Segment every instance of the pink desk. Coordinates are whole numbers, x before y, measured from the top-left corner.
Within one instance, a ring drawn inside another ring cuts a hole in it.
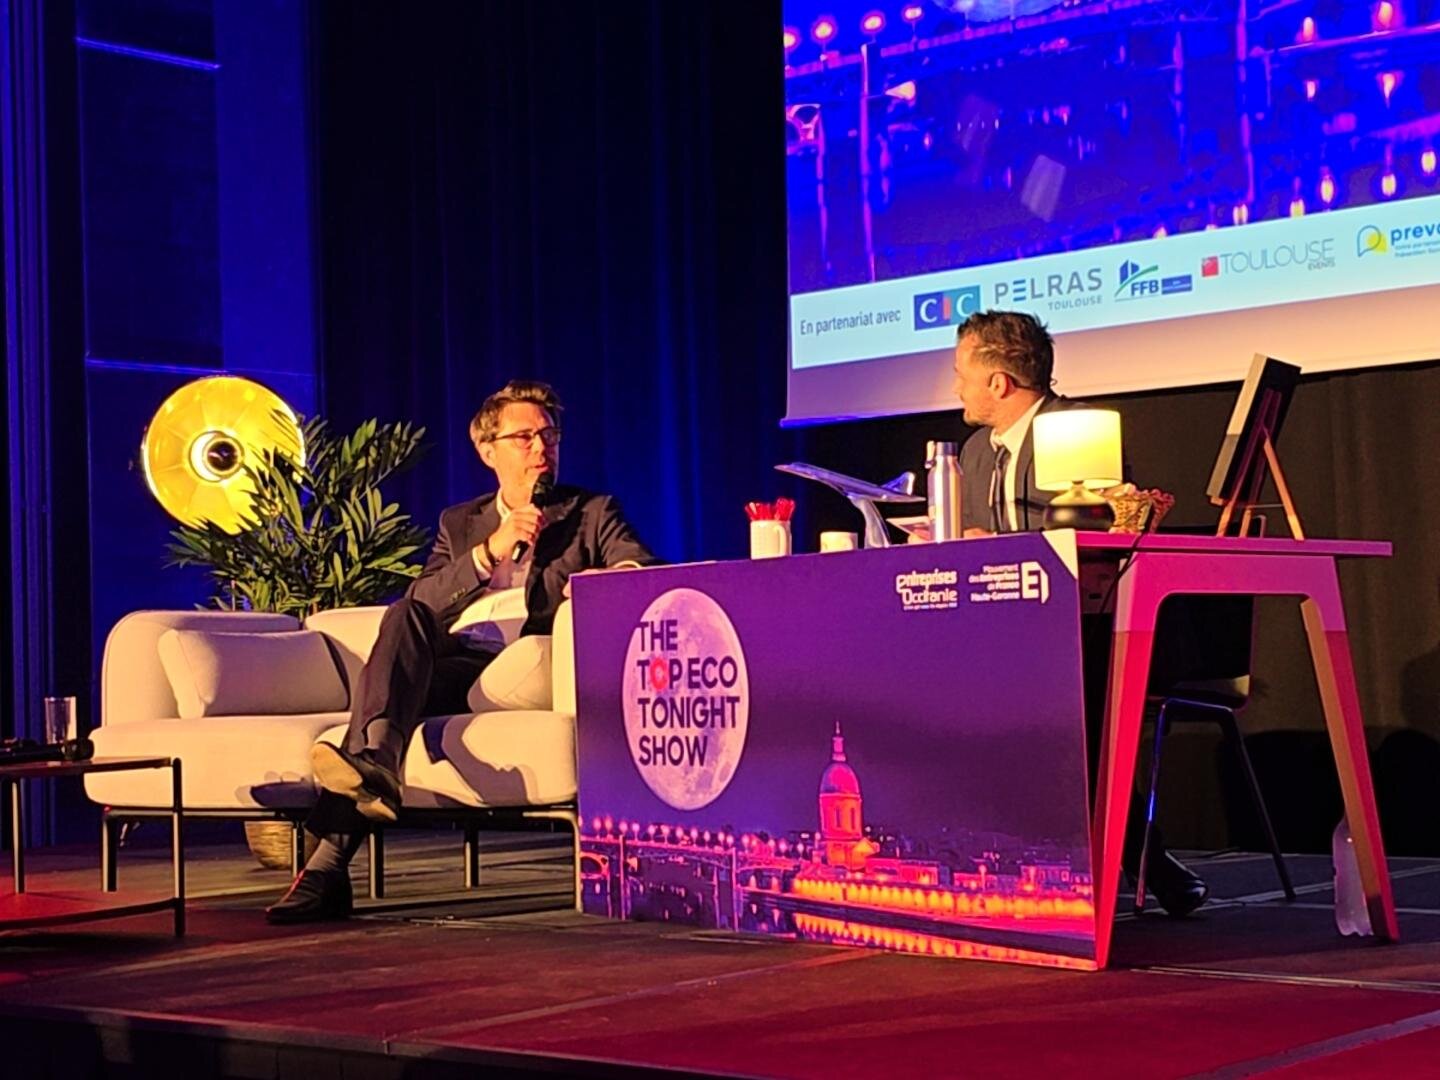
[[[1390,556],[1389,542],[1325,540],[1256,539],[1147,535],[1136,545],[1134,536],[1078,533],[1082,580],[1087,596],[1106,591],[1118,567],[1122,570],[1114,589],[1114,633],[1092,829],[1092,856],[1096,870],[1097,966],[1107,965],[1118,892],[1121,856],[1149,674],[1157,612],[1162,601],[1172,594],[1294,595],[1302,597],[1302,612],[1372,925],[1380,940],[1398,941],[1398,929],[1377,814],[1336,563],[1338,558]],[[1133,548],[1133,561],[1123,566]]]

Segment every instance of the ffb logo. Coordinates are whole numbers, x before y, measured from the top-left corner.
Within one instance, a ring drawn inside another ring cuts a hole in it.
[[[949,325],[957,325],[970,315],[980,310],[981,302],[981,290],[979,286],[970,286],[962,288],[918,295],[914,296],[914,330],[920,330]]]

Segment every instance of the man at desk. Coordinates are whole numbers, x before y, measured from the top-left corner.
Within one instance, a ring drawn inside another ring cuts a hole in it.
[[[1031,423],[1037,414],[1080,405],[1052,392],[1054,350],[1052,338],[1038,317],[1022,312],[984,311],[972,315],[958,327],[954,364],[954,390],[964,409],[964,422],[978,428],[961,447],[960,466],[967,481],[962,492],[962,527],[967,538],[1040,529],[1052,493],[1036,489]],[[1208,885],[1165,850],[1157,828],[1152,838],[1153,855],[1147,873],[1149,889],[1169,913],[1183,916],[1201,905],[1208,895]],[[1094,617],[1086,617],[1086,685],[1103,689],[1108,663],[1109,625],[1093,625]],[[1126,872],[1133,878],[1139,862],[1142,829],[1133,808],[1123,859]],[[1086,699],[1092,766],[1098,749],[1099,717],[1103,712],[1103,699],[1095,703]]]
[[[353,908],[349,864],[374,822],[395,821],[401,804],[401,766],[410,737],[424,716],[467,713],[467,693],[486,665],[517,635],[549,633],[572,574],[588,569],[646,565],[658,561],[636,535],[613,498],[553,483],[559,466],[560,403],[551,386],[514,379],[484,402],[469,428],[479,459],[496,475],[499,491],[445,509],[431,557],[403,597],[386,610],[375,645],[351,695],[350,727],[343,747],[317,744],[312,752],[313,775],[323,790],[305,826],[322,841],[285,896],[266,911],[271,923],[296,923],[346,918]],[[482,599],[488,608],[481,621],[452,632],[462,613]]]

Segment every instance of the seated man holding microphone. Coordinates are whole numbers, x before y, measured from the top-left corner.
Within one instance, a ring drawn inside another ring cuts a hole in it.
[[[373,822],[396,821],[401,801],[401,765],[410,737],[424,716],[468,712],[467,693],[484,668],[508,642],[504,626],[520,626],[519,634],[550,634],[556,610],[569,592],[568,577],[586,569],[648,565],[658,561],[627,523],[615,498],[557,484],[561,403],[551,387],[541,382],[514,380],[486,399],[470,424],[470,435],[480,460],[497,475],[498,491],[445,509],[431,556],[404,596],[386,610],[372,653],[352,691],[350,726],[343,748],[318,743],[312,752],[314,776],[323,790],[305,826],[322,841],[283,898],[267,910],[268,922],[283,924],[346,918],[354,907],[348,867]],[[450,632],[463,611],[481,597],[491,599],[490,620]]]
[[[954,390],[963,407],[965,423],[979,427],[961,447],[960,466],[966,480],[961,497],[961,525],[965,538],[1040,529],[1052,493],[1036,488],[1032,420],[1040,413],[1080,406],[1051,390],[1054,354],[1052,337],[1037,317],[1021,312],[987,311],[971,315],[958,328],[954,364]],[[1092,778],[1097,758],[1109,661],[1110,617],[1089,615],[1083,620],[1087,729]],[[1164,909],[1172,915],[1185,915],[1202,905],[1210,892],[1205,882],[1168,853],[1156,828],[1146,882]],[[1138,867],[1143,829],[1134,807],[1122,859],[1127,873],[1133,878]]]

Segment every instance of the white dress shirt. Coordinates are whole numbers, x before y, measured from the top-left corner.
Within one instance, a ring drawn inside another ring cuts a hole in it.
[[[495,552],[502,560],[496,567],[487,567],[479,551],[472,551],[478,573],[490,575],[483,595],[468,607],[452,632],[464,638],[469,647],[486,651],[498,651],[518,638],[528,616],[525,584],[533,562],[534,546],[530,544],[521,560],[515,561],[505,558],[505,553]],[[511,515],[511,509],[498,492],[494,501],[502,523]]]
[[[1034,417],[1045,400],[1043,397],[1036,400],[1022,416],[1002,433],[992,429],[990,436],[992,448],[997,451],[1003,445],[1009,452],[1003,483],[1003,494],[1005,517],[1010,531],[1020,531],[1016,504],[1017,470],[1019,455]]]

